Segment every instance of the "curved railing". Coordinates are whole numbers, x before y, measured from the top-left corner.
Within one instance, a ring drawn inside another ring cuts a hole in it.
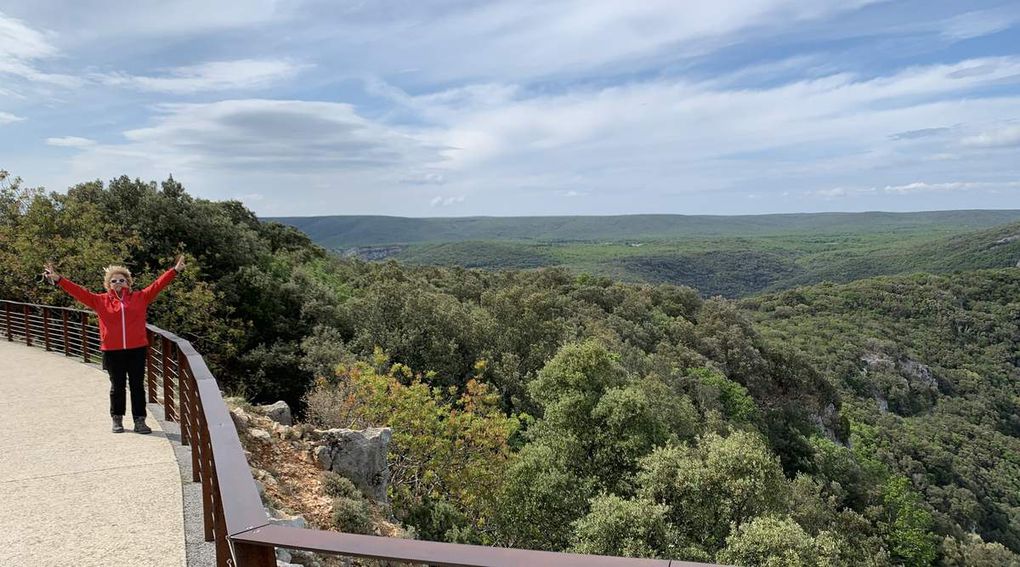
[[[217,566],[276,567],[275,547],[304,550],[326,554],[422,564],[473,567],[480,566],[627,567],[693,567],[704,564],[677,561],[596,556],[397,539],[273,525],[269,522],[233,423],[217,383],[203,359],[187,340],[148,324],[149,348],[145,374],[149,402],[162,404],[166,420],[180,423],[182,444],[191,447],[193,481],[202,483],[205,541],[215,542]],[[88,361],[99,360],[99,333],[93,312],[1,300],[3,330],[8,341],[17,341]]]

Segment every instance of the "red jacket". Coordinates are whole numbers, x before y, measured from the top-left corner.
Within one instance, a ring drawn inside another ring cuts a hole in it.
[[[90,292],[62,276],[57,284],[79,301],[95,311],[98,316],[102,351],[129,349],[148,346],[146,327],[146,315],[148,306],[165,286],[169,284],[176,276],[177,272],[172,267],[147,287],[140,291],[126,291],[120,298],[112,291],[100,294]]]

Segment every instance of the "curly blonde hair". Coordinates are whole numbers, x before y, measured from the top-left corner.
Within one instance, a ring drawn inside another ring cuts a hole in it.
[[[111,280],[113,276],[119,274],[124,276],[127,280],[128,287],[133,286],[133,279],[130,270],[124,266],[116,265],[111,265],[104,268],[104,289],[111,290]]]

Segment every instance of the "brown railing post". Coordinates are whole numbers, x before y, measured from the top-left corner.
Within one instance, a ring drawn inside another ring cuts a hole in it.
[[[147,336],[149,340],[149,347],[146,354],[146,367],[147,381],[148,403],[157,403],[156,390],[155,369],[153,353],[153,338],[158,335],[147,330]]]
[[[51,351],[49,328],[49,307],[43,307],[43,321],[44,337],[45,351]]]
[[[204,429],[202,429],[200,411],[197,398],[198,394],[197,387],[194,376],[192,374],[190,388],[192,396],[189,400],[189,405],[191,409],[192,423],[191,433],[192,435],[191,452],[192,464],[192,482],[201,482],[200,454],[205,451],[202,437]]]
[[[211,450],[211,442],[207,422],[203,412],[199,412],[201,448],[200,463],[202,488],[204,531],[205,541],[210,542],[214,540],[213,521],[213,487],[211,475],[213,464]]]
[[[239,542],[235,542],[233,546],[234,548],[236,564],[243,567],[275,567],[276,563],[275,548],[271,546],[263,546],[250,544]]]
[[[165,419],[170,422],[177,421],[174,407],[173,382],[169,369],[171,360],[169,352],[172,342],[167,338],[163,337],[162,367],[163,373],[162,377],[163,381],[163,394],[164,396],[163,403],[165,411]]]
[[[27,347],[32,345],[31,336],[31,332],[29,322],[29,315],[30,309],[28,305],[23,305],[24,322],[25,338]]]
[[[228,535],[221,493],[218,481],[218,474],[213,466],[211,472],[212,493],[214,500],[214,522],[213,520],[215,541],[217,565],[220,567],[231,567],[231,562],[230,547],[227,539]]]
[[[65,356],[71,356],[69,341],[68,336],[68,318],[66,310],[61,310],[62,320],[62,329],[63,343]]]
[[[88,345],[88,340],[86,331],[87,325],[87,314],[83,312],[81,315],[81,330],[82,352],[83,359],[85,363],[89,363],[90,361]]]
[[[190,388],[190,382],[186,370],[187,361],[182,351],[178,348],[177,352],[178,382],[179,421],[181,430],[181,444],[186,447],[191,443],[189,438],[191,426],[190,422],[191,416],[190,408],[187,399],[191,397],[193,393]]]

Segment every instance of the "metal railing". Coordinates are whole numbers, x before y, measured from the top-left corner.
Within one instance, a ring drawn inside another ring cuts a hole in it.
[[[260,498],[236,430],[217,383],[203,359],[187,340],[148,324],[149,347],[146,366],[147,401],[163,405],[165,420],[180,423],[182,444],[191,448],[193,482],[201,482],[205,541],[215,542],[217,567],[276,567],[275,547],[303,550],[325,554],[419,564],[464,567],[552,566],[557,567],[694,567],[705,564],[668,560],[622,558],[455,544],[360,535],[274,525],[270,523]],[[8,341],[17,341],[88,361],[100,360],[100,339],[95,315],[90,311],[1,300],[4,333]]]

